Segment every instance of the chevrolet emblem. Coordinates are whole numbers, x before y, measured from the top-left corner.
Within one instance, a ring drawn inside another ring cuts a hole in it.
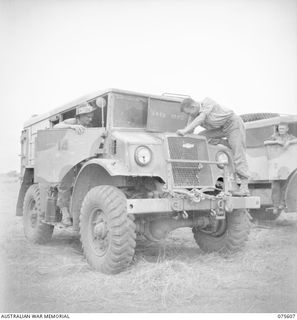
[[[194,144],[186,143],[181,146],[184,148],[185,148],[189,149],[194,147]]]

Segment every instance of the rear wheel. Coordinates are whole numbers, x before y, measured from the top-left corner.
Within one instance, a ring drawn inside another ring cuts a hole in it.
[[[238,251],[244,246],[246,241],[247,241],[250,229],[250,222],[246,210],[235,210],[230,213],[226,213],[226,219],[222,220],[217,220],[217,226],[215,231],[211,230],[206,230],[193,228],[192,230],[195,238],[196,242],[203,251],[208,252],[222,252],[222,253]]]
[[[35,243],[43,244],[51,240],[53,232],[54,226],[41,222],[44,218],[44,212],[41,211],[40,195],[40,191],[38,185],[34,184],[29,187],[27,191],[24,199],[23,208],[23,219],[24,231],[26,238]]]
[[[84,254],[89,264],[95,269],[108,274],[112,274],[120,272],[129,266],[133,258],[136,244],[135,239],[136,237],[134,219],[133,215],[128,215],[126,205],[126,196],[118,189],[111,186],[98,186],[91,189],[85,197],[82,204],[80,220],[80,233]]]

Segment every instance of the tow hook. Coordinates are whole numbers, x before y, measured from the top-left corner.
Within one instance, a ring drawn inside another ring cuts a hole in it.
[[[222,199],[221,198],[218,202],[218,208],[216,216],[216,219],[225,219],[225,211],[224,200]]]
[[[217,209],[211,209],[210,214],[213,217],[217,220],[221,220],[225,219],[225,214],[224,203],[224,199],[223,201],[222,199],[218,201],[217,205]]]
[[[178,212],[176,216],[173,217],[174,220],[178,220],[182,219],[180,220],[185,220],[189,218],[189,217],[188,213],[184,210],[179,212]]]
[[[182,218],[184,219],[188,219],[188,217],[189,217],[187,212],[184,210],[183,211],[181,214]]]

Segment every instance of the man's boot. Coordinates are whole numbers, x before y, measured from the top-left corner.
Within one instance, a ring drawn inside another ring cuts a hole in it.
[[[62,209],[61,207],[62,219],[62,224],[66,227],[68,227],[72,225],[72,224],[69,212],[67,207],[63,207]]]
[[[232,194],[235,196],[241,196],[241,197],[245,196],[249,196],[250,194],[248,187],[248,180],[246,179],[241,179],[241,184],[239,188],[239,190],[233,192]]]

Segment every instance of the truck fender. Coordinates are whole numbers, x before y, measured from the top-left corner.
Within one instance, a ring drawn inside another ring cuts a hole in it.
[[[125,186],[126,182],[125,176],[130,175],[127,168],[122,165],[119,161],[108,159],[93,159],[86,162],[80,170],[75,180],[70,205],[70,211],[73,219],[73,223],[74,229],[78,229],[80,212],[82,202],[85,196],[90,189],[96,186],[102,185],[121,186]]]
[[[81,169],[82,170],[86,167],[90,165],[98,165],[105,169],[109,174],[111,176],[117,176],[119,175],[130,176],[131,174],[128,167],[124,165],[121,161],[114,159],[100,159],[96,158],[88,161],[87,161]]]
[[[17,203],[16,210],[16,216],[22,216],[23,214],[23,203],[25,195],[29,187],[33,184],[34,178],[34,170],[31,168],[26,168],[25,171],[24,175],[22,179],[20,190],[19,190]]]

